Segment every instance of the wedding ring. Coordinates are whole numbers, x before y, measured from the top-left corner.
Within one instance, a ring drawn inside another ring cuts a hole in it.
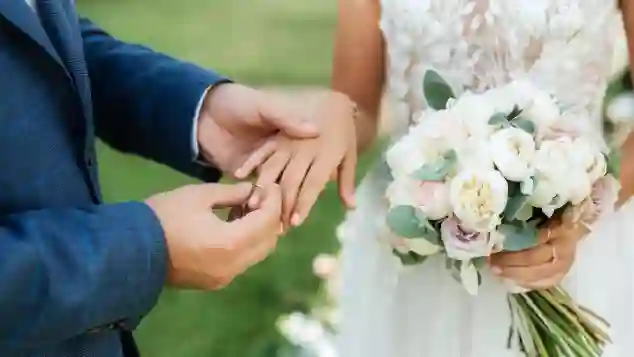
[[[551,244],[551,250],[552,254],[551,263],[554,264],[558,261],[559,258],[557,252],[556,246]]]

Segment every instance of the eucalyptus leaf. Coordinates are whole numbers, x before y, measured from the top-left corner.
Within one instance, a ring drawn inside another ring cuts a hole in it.
[[[508,120],[512,120],[516,118],[521,114],[523,110],[521,109],[516,105],[515,105],[512,110],[511,113],[508,114],[507,118]]]
[[[425,181],[440,181],[444,179],[455,167],[457,162],[457,156],[455,150],[450,150],[435,162],[424,165],[413,173],[412,177],[418,180]]]
[[[612,149],[607,156],[607,171],[616,177],[620,177],[621,169],[622,154],[621,150],[617,149]]]
[[[518,128],[523,130],[532,135],[535,133],[536,129],[535,124],[531,121],[526,119],[520,118],[516,118],[511,121],[512,125],[513,125]]]
[[[473,265],[471,261],[465,261],[461,263],[460,272],[460,278],[463,286],[469,294],[473,296],[477,295],[478,291],[481,281],[481,277],[475,266]]]
[[[426,232],[426,228],[423,227],[416,213],[416,208],[412,206],[404,205],[393,207],[388,211],[386,219],[388,226],[393,233],[404,238],[415,238],[422,237]]]
[[[424,233],[419,237],[414,238],[423,238],[430,243],[438,247],[442,247],[439,231],[434,227],[422,211],[418,210],[415,213],[418,219],[420,227],[423,229]]]
[[[425,256],[421,256],[417,254],[412,252],[406,253],[402,253],[396,250],[393,250],[393,254],[397,256],[399,258],[403,265],[408,266],[421,264],[428,258]]]
[[[530,218],[530,216],[524,219],[519,219],[526,214],[527,206],[532,212],[532,208],[529,202],[529,196],[519,194],[510,197],[507,202],[507,204],[504,211],[504,215],[507,220],[526,220]]]
[[[489,125],[496,126],[503,126],[507,125],[509,121],[508,122],[507,116],[503,113],[498,112],[492,115],[488,122]]]
[[[486,263],[486,257],[477,257],[479,258],[474,258],[472,259],[472,263],[476,268],[478,270],[482,269]]]
[[[506,251],[515,252],[531,248],[537,245],[539,231],[533,224],[529,223],[524,224],[521,222],[513,222],[511,223],[503,224],[499,226],[498,231],[501,234],[505,236],[504,245],[504,250]]]
[[[428,106],[436,110],[441,110],[446,109],[446,107],[448,100],[456,97],[448,83],[436,72],[432,70],[428,70],[425,74],[423,82],[423,90]]]

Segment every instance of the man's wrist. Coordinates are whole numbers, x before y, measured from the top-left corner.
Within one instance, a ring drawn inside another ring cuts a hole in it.
[[[208,106],[205,104],[208,102],[210,97],[217,88],[225,84],[232,83],[230,80],[223,80],[208,87],[202,95],[199,102],[195,113],[194,122],[192,129],[192,138],[191,140],[193,161],[200,165],[212,167],[214,164],[209,162],[202,153],[199,135],[201,123],[207,114]]]

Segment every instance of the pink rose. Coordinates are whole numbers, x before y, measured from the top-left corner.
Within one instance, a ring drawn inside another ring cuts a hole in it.
[[[590,196],[580,204],[572,207],[566,212],[567,218],[574,222],[579,222],[588,225],[594,222],[602,216],[613,213],[617,202],[620,184],[613,176],[609,175],[599,179],[593,184]]]
[[[452,217],[443,221],[441,228],[441,237],[447,254],[450,258],[462,261],[480,257],[485,257],[490,255],[501,247],[503,238],[501,234],[493,233],[468,231],[461,227],[457,218]]]
[[[402,177],[397,177],[390,185],[387,190],[387,195],[392,207],[400,205],[409,205],[419,208],[426,216],[429,220],[438,220],[447,217],[451,212],[451,206],[449,198],[449,189],[448,185],[442,182],[426,181],[420,181],[412,179],[411,177],[404,176]]]

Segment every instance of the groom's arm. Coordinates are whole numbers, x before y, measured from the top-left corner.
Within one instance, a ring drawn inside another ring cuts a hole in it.
[[[85,55],[91,80],[96,130],[98,136],[118,150],[136,154],[168,165],[180,171],[207,181],[216,181],[220,174],[216,169],[199,165],[195,161],[197,151],[195,133],[199,105],[207,90],[214,85],[228,81],[225,77],[191,64],[162,55],[142,46],[124,43],[112,37],[89,21],[80,19]]]
[[[157,218],[147,205],[140,203],[122,203],[87,207],[82,209],[69,208],[45,209],[0,216],[0,314],[0,356],[29,356],[29,350],[45,345],[53,345],[96,329],[118,327],[131,329],[155,304],[166,279],[167,253],[163,230]]]

